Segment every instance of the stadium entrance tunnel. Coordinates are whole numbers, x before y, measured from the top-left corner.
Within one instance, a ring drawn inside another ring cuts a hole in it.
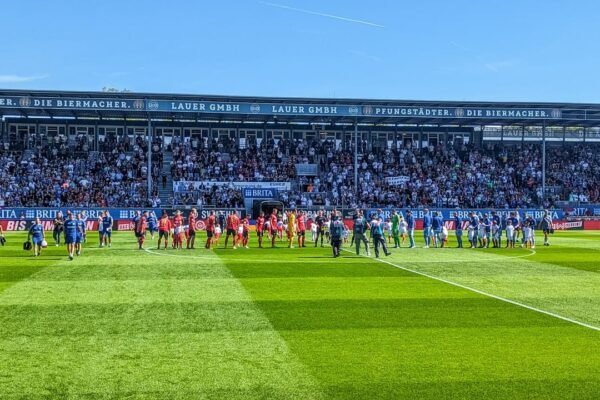
[[[273,200],[266,201],[262,201],[258,200],[259,201],[254,201],[252,209],[252,219],[257,219],[261,211],[265,213],[265,215],[270,215],[275,207],[279,211],[284,211],[284,206],[282,202]]]

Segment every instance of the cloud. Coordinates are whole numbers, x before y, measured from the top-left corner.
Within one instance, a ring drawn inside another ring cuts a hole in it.
[[[32,76],[12,75],[9,74],[5,75],[0,75],[0,83],[20,83],[29,82],[42,79],[47,78],[47,75]]]
[[[323,13],[315,11],[292,7],[280,4],[267,2],[263,1],[259,1],[260,4],[266,5],[272,7],[293,11],[306,14],[318,16],[359,24],[380,28],[385,28],[385,26],[369,21],[350,18],[338,15],[330,14]]]

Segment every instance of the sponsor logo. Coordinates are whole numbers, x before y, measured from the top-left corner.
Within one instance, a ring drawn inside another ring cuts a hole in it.
[[[117,226],[117,230],[120,231],[129,231],[134,230],[134,225],[132,221],[118,221]]]
[[[260,112],[261,110],[261,108],[259,104],[251,104],[250,108],[250,112],[255,114]]]
[[[153,100],[152,100],[147,103],[148,110],[154,111],[159,109],[159,104],[157,101]]]
[[[552,226],[554,230],[570,230],[583,229],[583,221],[574,221],[570,222],[563,222],[553,223]]]
[[[197,220],[195,224],[195,230],[198,231],[206,230],[206,226],[203,220]]]

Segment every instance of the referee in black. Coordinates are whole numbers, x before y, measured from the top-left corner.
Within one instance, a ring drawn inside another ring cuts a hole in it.
[[[320,237],[321,247],[324,247],[323,242],[323,241],[325,234],[325,223],[326,221],[322,210],[318,210],[318,214],[315,218],[315,222],[317,225],[317,233],[315,242],[315,246],[316,248]]]

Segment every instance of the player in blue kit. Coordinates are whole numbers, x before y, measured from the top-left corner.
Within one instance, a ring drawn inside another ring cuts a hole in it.
[[[459,215],[458,212],[455,212],[454,215],[455,233],[457,241],[457,248],[463,248],[463,243],[462,239],[463,233],[462,220]]]
[[[414,238],[414,231],[416,227],[416,221],[413,215],[411,210],[406,210],[406,218],[407,228],[409,240],[410,245],[409,248],[416,248],[416,246]]]
[[[78,229],[78,223],[75,219],[73,214],[69,211],[67,214],[67,219],[64,224],[65,240],[68,252],[69,260],[73,260],[73,255],[75,250],[75,246]]]
[[[423,234],[425,242],[424,248],[429,248],[431,242],[432,228],[432,217],[430,214],[428,209],[424,209],[425,212],[423,220]]]
[[[112,234],[113,222],[114,222],[113,218],[108,210],[106,210],[102,219],[103,237],[103,242],[101,246],[105,246],[112,247]]]
[[[30,227],[28,235],[28,240],[32,241],[34,256],[36,257],[41,255],[42,244],[45,240],[45,235],[43,226],[39,218],[36,218],[32,226]]]
[[[153,240],[154,238],[154,233],[158,231],[158,221],[156,215],[154,211],[150,211],[147,219],[148,229],[151,235],[151,239]]]
[[[442,229],[444,225],[443,217],[442,217],[440,212],[436,211],[432,219],[432,227],[434,243],[434,247],[442,246],[443,241],[442,236]]]
[[[77,232],[75,244],[75,251],[77,256],[81,255],[81,246],[84,241],[85,241],[86,229],[83,215],[84,214],[80,213],[77,216]]]

